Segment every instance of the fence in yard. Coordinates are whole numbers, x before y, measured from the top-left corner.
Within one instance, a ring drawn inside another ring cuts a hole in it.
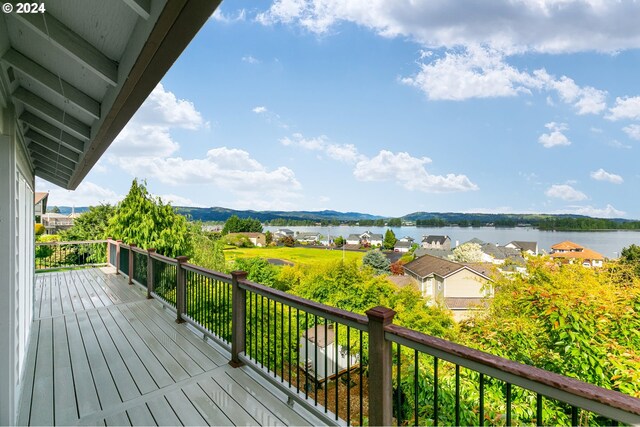
[[[373,307],[364,316],[307,300],[247,280],[245,272],[219,273],[189,263],[186,257],[172,258],[109,239],[103,252],[109,256],[107,262],[130,281],[145,289],[149,298],[156,298],[173,311],[177,322],[187,322],[229,351],[231,366],[248,366],[294,401],[311,410],[326,423],[353,425],[510,425],[514,424],[547,425],[553,424],[584,425],[640,424],[640,399],[540,369],[518,363],[393,324],[394,311],[383,307]]]

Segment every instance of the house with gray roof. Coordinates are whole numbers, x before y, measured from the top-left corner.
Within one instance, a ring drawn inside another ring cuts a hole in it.
[[[451,240],[449,236],[435,235],[427,235],[423,237],[421,243],[421,247],[428,249],[438,249],[451,250]]]
[[[517,249],[523,253],[527,253],[527,254],[536,256],[539,254],[537,242],[525,241],[512,241],[505,245],[506,249],[507,248]]]
[[[428,299],[428,304],[441,304],[454,311],[454,319],[461,320],[469,316],[472,311],[483,307],[487,298],[494,296],[492,287],[494,270],[487,264],[463,264],[429,255],[425,255],[405,265],[404,270],[406,275],[410,276],[416,281],[423,296]]]

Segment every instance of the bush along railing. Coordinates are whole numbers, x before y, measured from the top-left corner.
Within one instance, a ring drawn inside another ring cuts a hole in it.
[[[59,242],[35,242],[35,267],[36,271],[43,271],[62,268],[72,268],[86,266],[98,266],[107,264],[106,240],[101,240],[97,241],[81,241]]]
[[[288,396],[290,401],[302,405],[328,424],[365,425],[548,425],[552,424],[587,425],[640,424],[640,399],[540,369],[518,363],[393,324],[394,312],[386,307],[373,307],[364,316],[300,298],[247,280],[247,273],[238,271],[229,275],[212,271],[188,263],[186,257],[171,258],[108,239],[109,263],[129,278],[129,282],[145,287],[149,298],[156,298],[176,312],[176,322],[187,322],[230,352],[230,364],[235,367],[246,365]],[[121,261],[124,253],[128,261]]]

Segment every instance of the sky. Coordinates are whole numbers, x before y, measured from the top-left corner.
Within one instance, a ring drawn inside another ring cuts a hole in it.
[[[150,191],[175,205],[263,210],[323,210],[354,211],[394,217],[414,212],[563,213],[639,219],[640,145],[640,2],[597,0],[392,1],[378,0],[295,0],[255,1],[225,0],[74,193],[37,179],[37,191],[50,191],[49,205],[82,206],[117,202],[126,194],[134,177],[145,180]]]

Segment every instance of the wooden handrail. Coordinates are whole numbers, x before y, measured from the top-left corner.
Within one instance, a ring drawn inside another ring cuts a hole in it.
[[[172,265],[177,265],[178,261],[174,258],[169,257],[153,252],[154,253],[150,253],[150,257],[154,259],[162,261]]]
[[[238,284],[240,288],[265,296],[271,299],[293,307],[303,309],[311,314],[315,314],[328,319],[339,322],[363,331],[368,331],[368,320],[366,316],[358,314],[345,310],[319,303],[309,300],[272,288],[247,280],[240,280]]]
[[[577,406],[585,407],[584,401],[603,405],[599,408],[589,408],[588,410],[632,424],[640,424],[640,399],[615,391],[604,388],[572,378],[500,357],[439,338],[427,335],[420,332],[396,325],[387,325],[385,329],[387,339],[402,345],[459,365],[504,381]],[[608,411],[607,408],[612,408],[619,411]]]
[[[63,241],[41,242],[35,242],[35,246],[39,246],[60,245],[85,244],[90,244],[107,243],[107,242],[106,238],[105,240],[97,240],[75,241]]]

